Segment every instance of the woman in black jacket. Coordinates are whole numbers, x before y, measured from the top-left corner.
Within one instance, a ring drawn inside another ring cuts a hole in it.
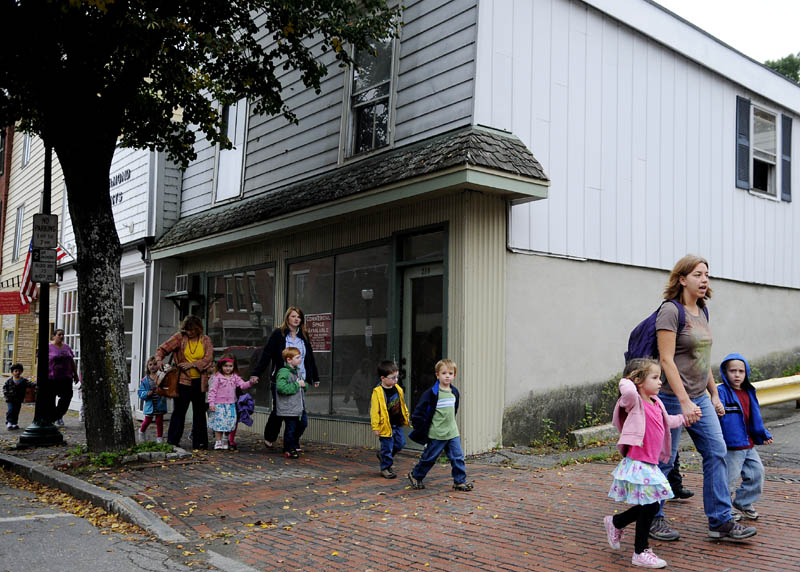
[[[299,350],[303,359],[298,373],[300,379],[313,383],[315,387],[319,385],[319,376],[312,349],[305,326],[305,316],[300,308],[292,306],[287,309],[282,324],[271,333],[262,351],[258,362],[251,373],[251,377],[259,378],[265,371],[269,372],[270,385],[272,396],[272,409],[264,430],[264,442],[267,447],[271,447],[281,429],[281,419],[275,413],[276,390],[275,379],[278,371],[283,365],[282,351],[288,347],[294,347]]]

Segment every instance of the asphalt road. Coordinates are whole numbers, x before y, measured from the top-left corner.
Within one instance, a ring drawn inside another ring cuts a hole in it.
[[[193,564],[191,568],[184,563],[189,560],[178,548],[163,545],[142,535],[101,534],[100,530],[84,519],[36,500],[33,493],[11,487],[4,479],[0,477],[0,569],[4,572],[41,572],[56,570],[60,572],[82,572],[97,570],[113,570],[117,572],[147,572],[205,570],[210,569],[205,565]]]

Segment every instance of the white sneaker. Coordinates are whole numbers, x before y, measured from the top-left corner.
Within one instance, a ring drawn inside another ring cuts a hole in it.
[[[230,449],[229,448],[229,445],[227,441],[223,441],[221,445],[221,449],[226,450]]]
[[[214,450],[221,450],[223,449],[223,445],[221,441],[216,441],[214,446]]]
[[[666,561],[656,556],[650,548],[646,548],[642,553],[634,553],[632,557],[632,564],[636,566],[651,568],[663,568],[667,566]]]
[[[6,424],[7,431],[8,430],[12,429],[13,425],[12,423],[8,422]]]
[[[163,443],[163,438],[161,437],[156,437],[156,443]]]

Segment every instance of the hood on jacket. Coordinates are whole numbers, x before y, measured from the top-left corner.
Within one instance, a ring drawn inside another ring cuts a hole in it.
[[[722,382],[731,389],[733,389],[727,377],[725,367],[727,362],[733,360],[740,360],[745,364],[746,376],[744,381],[742,384],[742,388],[753,388],[753,387],[750,381],[751,370],[748,362],[745,357],[737,353],[729,353],[722,361],[720,365],[720,371]]]

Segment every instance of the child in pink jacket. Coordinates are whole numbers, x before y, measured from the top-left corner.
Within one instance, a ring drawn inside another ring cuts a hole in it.
[[[663,568],[668,564],[653,553],[649,546],[648,537],[651,523],[658,510],[660,502],[673,496],[669,483],[658,467],[659,460],[666,461],[670,458],[671,444],[670,429],[686,424],[684,415],[669,415],[657,395],[661,386],[661,368],[657,361],[650,359],[634,359],[627,364],[619,386],[621,396],[617,402],[613,416],[613,424],[620,432],[618,447],[623,458],[612,473],[614,479],[608,495],[615,500],[634,505],[624,512],[604,518],[608,542],[612,548],[619,549],[624,527],[636,521],[636,529],[632,565],[650,568]]]
[[[217,371],[213,376],[210,383],[208,394],[209,412],[213,413],[210,424],[210,428],[215,431],[215,450],[228,449],[228,433],[234,430],[237,422],[236,407],[236,388],[247,389],[258,382],[256,378],[245,383],[235,370],[234,359],[227,357],[217,360]]]

